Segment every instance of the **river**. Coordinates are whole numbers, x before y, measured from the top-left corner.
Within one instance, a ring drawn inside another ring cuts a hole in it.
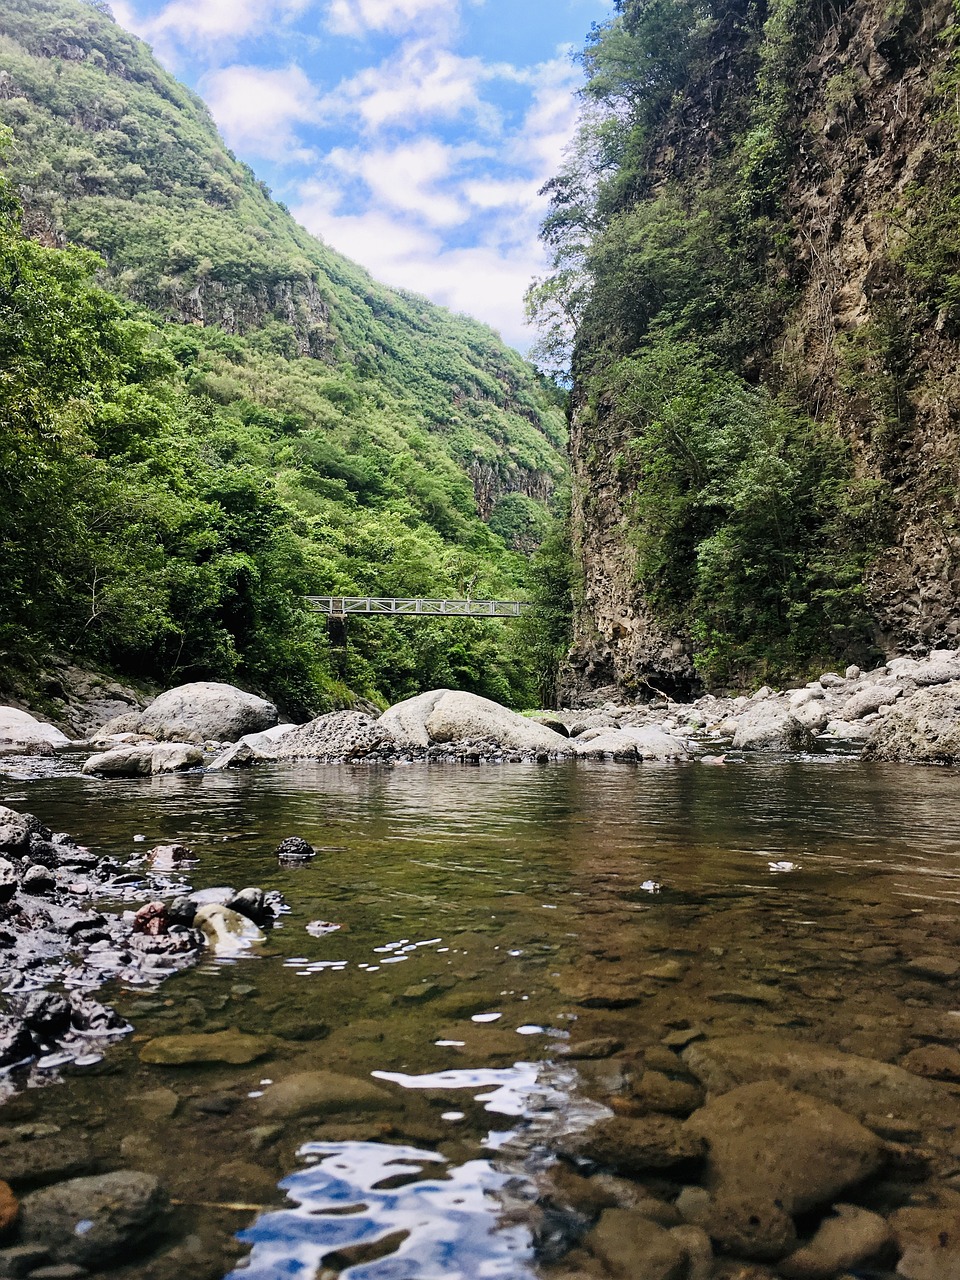
[[[954,984],[933,981],[906,968],[910,960],[960,943],[960,772],[867,764],[835,755],[790,760],[759,756],[716,767],[698,764],[355,768],[307,765],[107,783],[68,774],[0,782],[0,799],[119,858],[176,840],[195,850],[194,887],[257,885],[282,892],[290,907],[262,945],[241,956],[208,960],[157,988],[106,990],[106,997],[136,1028],[98,1063],[10,1099],[3,1122],[87,1151],[103,1168],[134,1167],[160,1175],[176,1205],[170,1237],[154,1258],[113,1272],[118,1278],[344,1276],[348,1280],[421,1280],[552,1275],[584,1224],[543,1197],[555,1139],[616,1107],[635,1055],[673,1034],[785,1030],[817,1043],[892,1062],[929,1039],[958,1003]],[[155,1066],[140,1060],[144,1046],[159,1035],[230,1030],[273,1036],[261,1060],[243,1065]],[[389,1097],[339,1110],[282,1099],[284,1081],[318,1070],[361,1081]],[[273,851],[286,836],[302,836],[319,850],[303,867],[280,867]]]

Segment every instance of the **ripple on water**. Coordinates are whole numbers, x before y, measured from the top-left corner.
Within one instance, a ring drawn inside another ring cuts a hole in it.
[[[281,1276],[314,1276],[325,1259],[347,1267],[341,1273],[350,1280],[464,1280],[474,1277],[532,1278],[533,1243],[529,1227],[499,1222],[515,1178],[481,1159],[452,1168],[438,1153],[368,1141],[335,1144],[311,1143],[301,1149],[300,1156],[317,1162],[281,1183],[295,1207],[262,1216],[240,1239],[253,1246],[248,1264],[231,1274],[230,1280],[275,1280]]]

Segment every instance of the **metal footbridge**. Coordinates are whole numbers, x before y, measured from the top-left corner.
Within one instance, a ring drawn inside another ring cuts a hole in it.
[[[366,597],[308,596],[305,601],[311,611],[337,618],[355,615],[398,617],[463,617],[486,618],[517,618],[530,610],[532,606],[524,602],[512,601]]]

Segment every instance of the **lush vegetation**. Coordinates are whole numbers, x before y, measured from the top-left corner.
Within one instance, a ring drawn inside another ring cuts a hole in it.
[[[565,171],[552,184],[553,205],[542,234],[554,253],[554,273],[531,290],[530,305],[543,324],[545,357],[560,366],[572,341],[576,404],[585,442],[584,471],[614,470],[625,493],[642,597],[660,620],[688,641],[701,674],[712,684],[731,685],[760,675],[783,677],[866,646],[869,634],[862,579],[883,534],[884,487],[855,478],[850,452],[835,422],[818,416],[813,390],[773,343],[796,296],[797,271],[781,198],[803,125],[791,115],[794,83],[823,16],[809,0],[721,3],[710,0],[618,0],[616,17],[594,29],[583,59],[587,77],[582,129]]]
[[[556,391],[482,325],[387,288],[304,232],[221,143],[205,109],[97,6],[69,0],[10,0],[0,14],[0,120],[7,125],[0,287],[0,486],[0,563],[8,606],[0,623],[0,667],[10,685],[56,649],[158,682],[224,677],[268,692],[296,714],[366,696],[383,702],[446,683],[520,705],[535,700],[532,660],[517,631],[475,621],[350,622],[345,644],[331,644],[324,622],[303,611],[304,593],[514,597],[525,590],[531,553],[545,534],[546,511],[524,492],[543,493],[563,475],[563,416]],[[470,475],[479,468],[497,478],[489,524],[481,519]]]

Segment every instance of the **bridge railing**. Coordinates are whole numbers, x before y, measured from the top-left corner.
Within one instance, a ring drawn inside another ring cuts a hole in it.
[[[425,598],[404,598],[325,596],[307,596],[306,601],[312,611],[335,617],[344,617],[350,615],[373,615],[399,617],[426,616],[516,618],[532,608],[528,603],[515,601],[437,599]]]

